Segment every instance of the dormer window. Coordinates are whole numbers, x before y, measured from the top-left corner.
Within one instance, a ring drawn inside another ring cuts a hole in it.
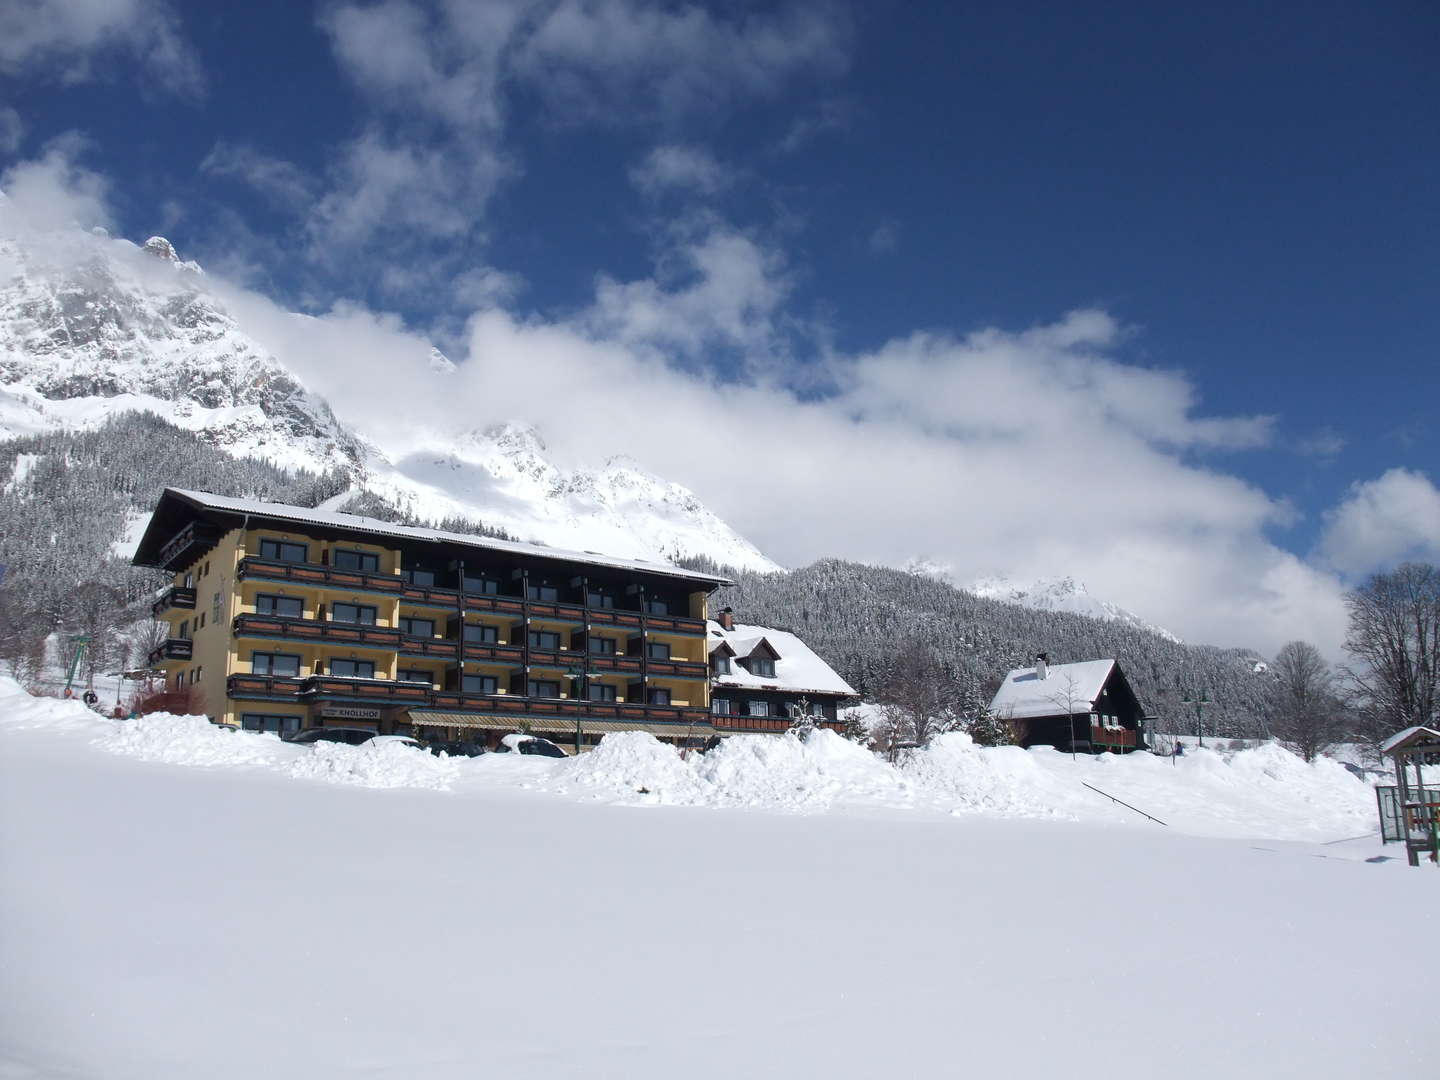
[[[732,673],[731,656],[720,654],[713,656],[713,670],[716,675],[728,675]]]
[[[757,677],[770,678],[775,678],[775,661],[770,657],[751,656],[748,662],[750,672]]]

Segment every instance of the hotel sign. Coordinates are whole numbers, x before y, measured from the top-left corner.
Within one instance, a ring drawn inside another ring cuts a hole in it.
[[[327,718],[334,718],[358,720],[381,720],[383,711],[379,708],[321,703],[316,708],[317,715]]]

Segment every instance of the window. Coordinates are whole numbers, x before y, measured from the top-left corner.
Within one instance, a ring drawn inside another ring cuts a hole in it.
[[[498,628],[492,625],[478,624],[466,624],[463,628],[463,640],[470,643],[491,644],[498,643]]]
[[[487,576],[466,576],[463,580],[463,588],[465,592],[474,594],[495,595],[500,594],[500,583],[498,579]]]
[[[299,677],[300,657],[296,655],[261,652],[253,652],[252,657],[252,674],[288,677]]]
[[[407,568],[402,571],[402,578],[409,584],[425,587],[434,587],[437,574],[432,570],[417,568]]]
[[[332,554],[332,565],[337,569],[367,572],[379,572],[379,559],[378,554],[347,549],[335,549]]]
[[[823,704],[818,701],[813,701],[809,703],[809,712],[812,717],[823,717],[825,714]]]
[[[359,605],[347,603],[334,603],[331,608],[331,621],[336,622],[366,625],[375,625],[377,618],[377,607],[368,605]]]
[[[540,582],[531,582],[528,587],[527,594],[529,600],[544,602],[559,602],[559,592],[556,586]]]
[[[256,614],[296,618],[303,617],[303,598],[277,595],[261,594],[256,597]]]
[[[461,687],[464,692],[494,694],[498,692],[498,681],[495,676],[466,674],[462,676]]]
[[[646,655],[649,659],[664,660],[669,660],[671,657],[671,647],[668,643],[660,642],[648,642],[646,646]]]
[[[615,608],[615,595],[608,590],[600,589],[590,589],[587,593],[586,602],[589,607],[596,608]]]
[[[713,657],[713,667],[715,675],[728,675],[732,673],[731,657],[727,655],[718,654]]]
[[[560,646],[560,636],[558,632],[550,631],[541,631],[531,630],[528,636],[529,644],[532,649],[558,650]]]
[[[617,690],[615,686],[601,683],[591,682],[588,688],[588,696],[591,701],[614,702],[617,698]]]
[[[371,679],[375,677],[375,666],[373,661],[335,658],[330,661],[330,675],[338,677],[361,678]]]
[[[201,682],[203,677],[203,667],[197,666],[192,673],[191,679],[192,685]]]
[[[197,620],[195,629],[197,630],[205,626],[206,618],[206,613],[202,611]]]
[[[749,660],[749,668],[752,674],[759,677],[766,677],[771,678],[775,677],[774,659],[766,657],[753,656]]]
[[[408,617],[402,616],[399,620],[399,629],[403,635],[417,637],[434,637],[435,631],[435,620],[429,619]]]
[[[734,715],[733,701],[722,698],[712,698],[711,709],[713,714],[718,715]]]
[[[588,641],[588,651],[593,654],[600,655],[615,655],[617,651],[617,642],[613,639],[598,637],[590,637]]]
[[[667,688],[650,688],[647,692],[647,702],[652,705],[658,705],[667,706],[671,704],[671,691]]]
[[[560,681],[548,680],[532,680],[528,680],[527,693],[529,697],[552,698],[560,698]]]
[[[292,715],[274,715],[251,713],[242,713],[241,718],[241,728],[247,731],[266,732],[274,732],[284,735],[293,734],[301,729],[302,717]]]
[[[182,640],[188,640],[191,636],[189,620],[183,620],[180,624],[177,633],[177,637]]]
[[[208,575],[210,571],[210,564],[208,560],[207,560],[204,565],[202,570],[200,576],[203,577]]]
[[[276,539],[261,539],[260,546],[260,557],[278,561],[294,563],[305,563],[308,558],[308,548],[307,544],[284,541]]]
[[[430,672],[422,669],[402,669],[397,670],[397,681],[425,683],[433,685],[433,678]]]
[[[184,577],[183,587],[189,589],[193,588],[195,584],[195,579],[193,574],[187,573]]]
[[[185,684],[185,674],[182,670],[176,673],[175,680],[175,686],[177,691],[182,690]]]
[[[646,613],[658,615],[669,615],[671,607],[668,599],[655,597],[647,600],[645,604]]]
[[[747,703],[747,714],[752,717],[769,717],[771,714],[770,703],[765,701],[751,701]]]

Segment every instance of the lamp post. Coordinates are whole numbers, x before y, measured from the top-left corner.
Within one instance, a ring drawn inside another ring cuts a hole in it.
[[[1196,729],[1199,748],[1203,748],[1203,706],[1213,703],[1203,686],[1197,690],[1190,688],[1180,688],[1182,703],[1193,704],[1196,712]]]
[[[588,691],[585,665],[577,663],[571,663],[566,666],[566,673],[573,680],[580,681],[580,698],[583,702]],[[575,721],[575,735],[574,750],[577,757],[581,754],[583,713],[577,710]],[[577,709],[582,710],[586,707],[582,703]]]

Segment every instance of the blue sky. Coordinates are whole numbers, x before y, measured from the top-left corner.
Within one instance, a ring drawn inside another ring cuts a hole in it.
[[[1227,434],[1146,432],[1143,444],[1177,467],[1264,494],[1252,537],[1344,582],[1397,557],[1429,554],[1440,436],[1436,434],[1440,145],[1440,10],[1415,2],[1238,5],[841,3],[688,5],[626,0],[438,4],[187,4],[118,0],[108,12],[60,0],[0,17],[4,109],[0,143],[12,168],[61,148],[71,177],[98,177],[111,229],[134,238],[164,232],[187,257],[288,307],[324,314],[340,303],[394,316],[462,361],[476,346],[476,312],[500,310],[511,327],[562,326],[585,341],[661,352],[667,365],[713,381],[782,386],[800,402],[827,399],[871,359],[918,335],[953,346],[991,328],[1024,349],[1027,329],[1060,326],[1072,311],[1103,313],[1106,328],[1066,347],[1186,399],[1176,425],[1214,420]],[[1158,479],[1097,455],[1083,482],[1133,486],[1138,501]],[[1108,437],[1077,408],[1068,440],[1016,450],[1048,455]],[[677,475],[744,521],[743,500]],[[1125,423],[1134,403],[1096,414]],[[1025,393],[995,405],[1025,413]],[[895,557],[863,542],[853,554]]]

